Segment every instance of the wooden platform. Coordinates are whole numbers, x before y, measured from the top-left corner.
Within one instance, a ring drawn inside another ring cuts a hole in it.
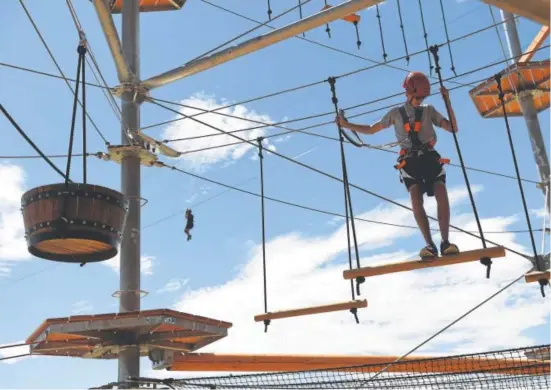
[[[167,309],[133,312],[75,316],[71,317],[47,319],[38,328],[25,342],[30,345],[30,352],[34,355],[43,355],[103,359],[114,359],[130,344],[140,344],[140,356],[147,356],[151,350],[168,350],[190,352],[201,348],[227,336],[227,331],[233,324],[226,322]]]
[[[469,262],[478,261],[483,257],[498,258],[506,256],[504,247],[491,247],[491,248],[460,252],[459,254],[426,259],[418,259],[410,261],[367,267],[358,268],[350,270],[345,270],[343,273],[344,279],[353,279],[360,276],[367,277],[414,270],[426,268],[445,266]]]
[[[352,309],[353,308],[363,308],[367,307],[367,300],[354,300],[356,301],[351,301],[326,305],[294,309],[281,311],[271,312],[254,316],[254,320],[257,322],[268,320],[287,318],[294,317],[317,314],[339,311]]]
[[[502,75],[501,82],[504,94],[505,105],[506,111],[508,116],[523,116],[520,104],[518,100],[518,95],[524,92],[531,92],[535,109],[538,113],[550,107],[549,88],[550,90],[550,60],[545,61],[517,63],[507,68]],[[503,112],[497,84],[494,75],[471,90],[470,89],[469,94],[479,114],[484,118],[490,118],[503,117]]]

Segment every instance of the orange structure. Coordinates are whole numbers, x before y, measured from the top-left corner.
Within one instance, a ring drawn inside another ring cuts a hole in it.
[[[401,262],[375,266],[358,268],[350,270],[345,270],[343,273],[344,279],[353,279],[357,277],[367,277],[414,270],[425,268],[437,267],[463,263],[477,261],[483,258],[498,258],[506,256],[504,247],[491,247],[489,248],[461,252],[455,255],[449,255],[427,259],[419,259],[411,261]]]
[[[101,359],[113,359],[118,358],[120,352],[128,346],[140,345],[140,356],[149,356],[153,353],[165,350],[191,352],[210,344],[227,336],[227,331],[233,324],[226,322],[166,309],[133,312],[75,316],[71,317],[46,319],[25,341],[30,345],[30,354],[37,355],[62,356]]]
[[[352,23],[356,23],[357,25],[361,19],[361,17],[357,14],[350,14],[341,19],[343,20]],[[331,5],[327,4],[322,8],[322,12],[323,11],[332,7]]]
[[[550,60],[545,61],[531,62],[520,62],[510,66],[503,72],[501,81],[504,94],[505,107],[508,116],[522,116],[521,106],[518,100],[519,95],[525,93],[532,93],[532,97],[535,109],[538,113],[546,109],[550,106],[549,90],[550,86]],[[497,83],[493,76],[471,90],[469,94],[478,111],[483,118],[488,118],[503,117],[503,113]]]
[[[170,11],[178,10],[182,8],[186,2],[186,0],[141,0],[139,3],[139,8],[140,12]],[[123,0],[111,0],[110,5],[110,9],[112,14],[118,14],[122,12],[122,6]]]
[[[396,356],[337,356],[289,355],[245,355],[223,354],[189,354],[173,353],[170,366],[165,367],[169,371],[217,371],[240,372],[284,372],[334,369],[336,371],[369,372],[379,372],[383,366],[394,362],[400,357]],[[533,364],[529,361],[521,363],[517,361],[505,359],[457,356],[448,357],[408,356],[389,367],[388,372],[431,373],[494,372],[506,375],[542,375],[541,363],[541,359],[533,359]],[[551,371],[548,364],[543,370],[547,374]]]

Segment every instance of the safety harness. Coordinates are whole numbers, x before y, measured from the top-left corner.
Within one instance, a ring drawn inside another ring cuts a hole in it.
[[[412,148],[402,148],[399,155],[398,164],[394,166],[398,170],[403,168],[406,164],[406,158],[411,157],[416,157],[422,153],[432,151],[436,142],[432,141],[425,143],[422,142],[419,137],[419,133],[422,127],[422,120],[424,109],[424,107],[414,107],[414,111],[415,113],[413,122],[411,122],[404,106],[399,107],[399,112],[402,118],[404,125],[404,129],[408,135],[408,137],[412,144]],[[439,162],[446,165],[451,160],[444,158],[440,158]]]

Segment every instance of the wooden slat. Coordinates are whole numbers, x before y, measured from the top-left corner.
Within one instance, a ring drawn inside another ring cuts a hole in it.
[[[543,26],[525,51],[521,58],[517,62],[529,62],[536,53],[534,50],[538,49],[542,44],[546,40],[550,33],[550,26]]]
[[[550,273],[550,271],[540,271],[542,272],[536,271],[532,271],[534,272],[530,272],[525,275],[525,282],[528,283],[534,283],[539,281],[540,280],[545,279],[549,280],[551,278]]]
[[[363,308],[367,307],[367,300],[354,300],[356,301],[351,301],[340,303],[325,305],[303,308],[272,312],[257,315],[253,318],[257,322],[268,320],[278,319],[301,316],[308,315],[325,313],[350,309],[355,308]]]
[[[468,251],[461,252],[455,255],[450,255],[426,259],[418,259],[411,261],[401,262],[369,267],[364,267],[351,270],[347,270],[343,272],[344,279],[353,279],[361,276],[366,277],[415,270],[425,268],[437,267],[463,263],[477,261],[484,257],[497,258],[506,256],[504,247],[491,247],[491,248]]]

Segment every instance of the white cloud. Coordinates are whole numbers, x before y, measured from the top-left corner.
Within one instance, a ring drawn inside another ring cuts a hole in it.
[[[178,291],[184,287],[185,286],[186,286],[189,281],[189,279],[180,279],[174,278],[170,280],[169,280],[161,289],[157,290],[157,293],[170,293]]]
[[[142,275],[147,275],[145,276],[153,275],[153,269],[155,265],[156,261],[156,257],[144,255],[140,257],[141,265],[141,271]],[[117,273],[119,273],[120,269],[120,254],[113,258],[102,262],[103,265],[107,266]]]
[[[24,238],[24,229],[23,218],[20,210],[21,204],[21,197],[24,192],[24,179],[25,177],[23,169],[18,166],[4,163],[0,165],[0,181],[2,189],[0,193],[0,276],[9,274],[11,266],[10,262],[21,260],[27,260],[32,258],[27,249],[26,242]]]
[[[368,308],[359,310],[360,324],[356,324],[350,312],[340,312],[278,320],[274,320],[265,334],[263,324],[254,322],[253,315],[263,313],[261,248],[257,245],[251,250],[250,258],[241,268],[237,276],[223,284],[186,291],[174,309],[234,323],[228,337],[200,351],[224,353],[377,354],[400,355],[426,339],[506,284],[528,270],[531,266],[526,260],[508,252],[506,258],[494,260],[491,279],[485,279],[485,267],[478,262],[367,278],[360,297],[368,299]],[[346,229],[342,221],[332,234],[307,237],[295,232],[277,237],[266,244],[269,310],[278,310],[350,300],[350,284],[342,278],[342,272],[346,267]],[[546,302],[539,294],[538,286],[520,282],[445,332],[416,353],[421,354],[454,354],[528,345],[537,342],[524,331],[544,323],[548,317]],[[362,265],[401,261],[416,257],[416,253],[405,250],[401,244],[408,237],[419,237],[419,232],[413,229],[356,223],[358,240],[362,245]],[[411,212],[393,207],[380,206],[357,216],[401,224],[414,224]],[[516,221],[516,217],[498,217],[481,220],[484,230],[505,230]],[[463,234],[453,233],[452,238],[463,251],[482,247],[479,240]],[[525,249],[516,241],[514,234],[488,234],[487,238],[515,249]],[[471,212],[452,216],[453,223],[469,230],[477,230]],[[453,206],[465,201],[467,195],[465,190],[450,191],[450,201]],[[426,202],[428,214],[435,215],[435,205],[432,199]],[[323,342],[329,335],[332,343]]]
[[[72,304],[72,314],[77,314],[90,313],[93,311],[93,307],[91,303],[89,301],[85,300],[81,300]]]
[[[231,146],[211,149],[183,155],[181,158],[190,168],[200,170],[211,164],[221,163],[230,164],[234,161],[242,158],[255,146],[245,143]],[[211,134],[220,134],[220,132],[191,119],[186,119],[170,124],[163,132],[163,139],[183,138],[201,136]],[[226,135],[218,135],[207,137],[172,143],[169,145],[180,152],[189,151],[232,143],[240,141],[236,138]],[[196,119],[228,132],[236,130],[258,127],[260,124],[212,113],[199,116]],[[267,114],[260,114],[241,105],[218,110],[218,113],[231,115],[246,119],[270,123],[275,123]],[[182,104],[210,111],[225,106],[225,102],[220,103],[212,97],[201,94],[197,94],[189,98],[181,101]],[[265,135],[267,127],[234,133],[239,137],[255,141],[259,137]],[[195,109],[180,107],[180,112],[185,115],[192,115],[202,112]],[[275,149],[268,139],[264,141],[265,147],[270,150]]]
[[[22,345],[24,346],[19,346],[11,348],[4,348],[0,349],[0,358],[10,358],[5,360],[0,360],[0,364],[4,363],[5,364],[13,364],[22,360],[26,358],[26,357],[11,358],[10,357],[22,355],[29,353],[30,349],[28,345]],[[24,341],[18,341],[8,344],[0,344],[0,348],[8,345],[15,345],[24,343]]]

